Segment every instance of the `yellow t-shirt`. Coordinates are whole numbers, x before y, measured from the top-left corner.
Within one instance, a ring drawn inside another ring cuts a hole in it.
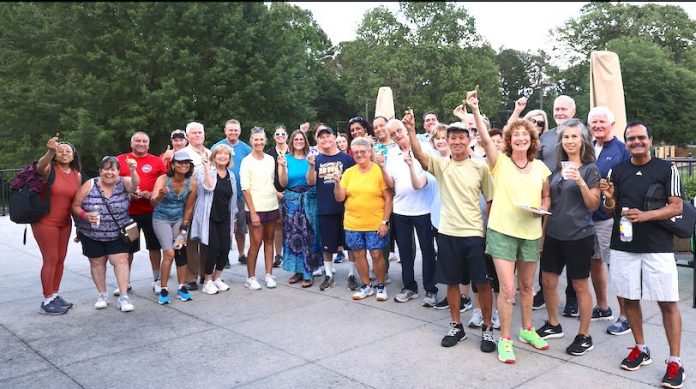
[[[341,179],[340,186],[346,190],[346,195],[344,221],[344,229],[352,231],[377,231],[379,228],[384,216],[385,200],[383,196],[383,190],[387,188],[380,169],[374,162],[369,171],[364,173],[360,171],[357,165],[352,166],[345,171]]]
[[[488,222],[488,228],[500,233],[521,239],[532,240],[540,238],[542,234],[542,219],[529,212],[516,205],[526,205],[536,207],[541,206],[541,196],[543,184],[552,173],[542,161],[536,159],[530,162],[531,168],[529,172],[525,174],[519,172],[509,157],[503,153],[499,153],[496,163],[491,172],[495,188],[493,201]]]
[[[428,171],[436,177],[441,197],[440,222],[438,232],[447,235],[457,237],[484,236],[482,215],[480,205],[480,197],[482,192],[486,201],[491,201],[493,197],[493,183],[487,167],[484,163],[470,159],[462,161],[455,161],[449,158],[431,156]]]
[[[242,190],[248,190],[251,195],[254,207],[256,212],[266,212],[275,210],[279,208],[276,190],[274,184],[275,161],[270,155],[264,154],[263,160],[257,160],[251,153],[243,158],[240,167],[240,185]],[[249,211],[248,207],[245,202],[245,210]]]

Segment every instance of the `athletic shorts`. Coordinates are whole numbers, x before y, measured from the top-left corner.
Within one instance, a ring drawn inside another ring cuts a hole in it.
[[[100,241],[94,240],[80,233],[78,233],[82,247],[83,255],[91,259],[116,254],[125,253],[129,253],[130,247],[129,245],[123,243],[119,237],[112,241]]]
[[[438,253],[436,264],[436,278],[437,282],[449,285],[465,284],[464,280],[471,280],[472,283],[480,284],[484,284],[489,282],[486,262],[484,256],[484,249],[485,245],[483,237],[455,237],[446,235],[439,233],[437,237]]]
[[[174,245],[174,241],[179,234],[182,221],[181,219],[172,222],[172,221],[153,219],[153,228],[160,244],[163,250],[167,250],[172,249]]]
[[[320,240],[322,244],[322,253],[329,253],[333,254],[338,252],[338,246],[344,246],[345,238],[345,233],[343,227],[343,214],[330,214],[328,215],[319,215],[319,228]]]
[[[139,231],[142,230],[144,237],[145,235],[146,246],[147,250],[161,250],[161,247],[157,237],[154,231],[152,221],[152,212],[147,214],[131,215],[129,216],[137,223]],[[131,243],[130,253],[134,253],[140,251],[140,237]]]
[[[497,232],[489,228],[487,231],[486,244],[486,253],[497,259],[501,259],[514,262],[521,259],[525,262],[538,262],[540,253],[540,239],[530,240],[517,238]]]
[[[484,254],[487,266],[489,279],[492,288],[494,292],[499,293],[499,282],[492,257],[488,254]],[[474,293],[478,293],[478,289],[476,284],[472,284],[472,289]],[[468,284],[468,279],[467,282]]]
[[[235,231],[233,232],[244,235],[248,233],[248,227],[246,221],[246,215],[247,213],[245,209],[245,202],[243,197],[237,197],[237,206],[238,210],[235,221],[234,225]]]
[[[280,217],[280,213],[278,209],[269,211],[257,212],[261,224],[265,224],[277,221]],[[246,215],[246,221],[247,225],[251,225],[251,217],[248,212]]]
[[[345,239],[346,249],[351,250],[359,250],[363,249],[372,250],[383,250],[389,243],[389,232],[381,238],[377,231],[353,231],[345,230]]]
[[[602,262],[608,264],[610,263],[611,254],[610,245],[611,237],[613,226],[613,218],[594,222],[595,234],[594,254],[592,258],[601,258]]]
[[[679,302],[678,283],[678,275],[674,253],[633,253],[615,250],[611,250],[612,263],[609,268],[613,286],[617,296],[633,300],[646,300],[662,302]]]
[[[567,275],[572,280],[589,279],[590,271],[590,263],[594,248],[595,237],[592,235],[581,239],[568,241],[562,240],[558,240],[546,235],[541,258],[541,267],[542,271],[560,275],[563,270],[567,265]]]

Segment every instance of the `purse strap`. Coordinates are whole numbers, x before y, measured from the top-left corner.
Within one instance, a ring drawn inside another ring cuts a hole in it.
[[[107,209],[107,210],[114,221],[114,222],[120,230],[124,229],[119,225],[110,208],[107,200],[104,196],[100,188],[99,189],[97,178],[94,178],[94,185],[102,198],[104,206],[105,205]]]

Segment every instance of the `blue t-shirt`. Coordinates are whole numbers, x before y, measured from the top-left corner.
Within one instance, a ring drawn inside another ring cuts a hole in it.
[[[336,171],[343,173],[347,169],[355,164],[353,158],[341,151],[334,155],[330,156],[320,153],[316,156],[315,163],[315,170],[317,174],[316,186],[317,190],[318,212],[319,215],[326,215],[343,214],[344,210],[344,206],[343,202],[336,202],[334,195],[334,187],[335,183],[333,177]]]
[[[600,153],[596,158],[596,164],[599,169],[600,174],[600,178],[606,178],[609,171],[614,167],[626,160],[630,160],[631,156],[623,142],[615,137],[611,141],[605,142]],[[603,212],[601,205],[598,210],[593,213],[592,217],[593,221],[606,220],[612,217]]]
[[[286,154],[285,157],[287,162],[288,172],[288,188],[293,188],[304,185],[307,185],[306,175],[308,170],[310,166],[306,159],[306,158],[299,159],[290,154]]]
[[[237,197],[239,198],[243,197],[243,193],[241,189],[240,170],[242,160],[248,155],[252,152],[252,148],[247,144],[243,141],[239,140],[236,145],[231,145],[226,138],[216,143],[210,148],[211,152],[218,146],[222,144],[225,144],[229,146],[233,149],[235,155],[233,157],[233,166],[230,170],[235,176],[237,188]]]

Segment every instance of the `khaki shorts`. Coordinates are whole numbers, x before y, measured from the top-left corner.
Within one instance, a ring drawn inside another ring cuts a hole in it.
[[[500,233],[489,228],[487,232],[485,253],[491,256],[495,259],[501,259],[511,261],[523,260],[525,262],[537,262],[540,257],[540,239],[528,240],[514,237]]]
[[[592,257],[594,259],[601,259],[603,263],[609,264],[611,256],[610,244],[612,231],[614,222],[612,218],[594,222],[595,234],[594,253]]]
[[[633,300],[646,300],[662,302],[679,302],[678,283],[678,275],[674,253],[633,253],[615,250],[611,250],[612,263],[609,267],[612,284],[618,296]]]

